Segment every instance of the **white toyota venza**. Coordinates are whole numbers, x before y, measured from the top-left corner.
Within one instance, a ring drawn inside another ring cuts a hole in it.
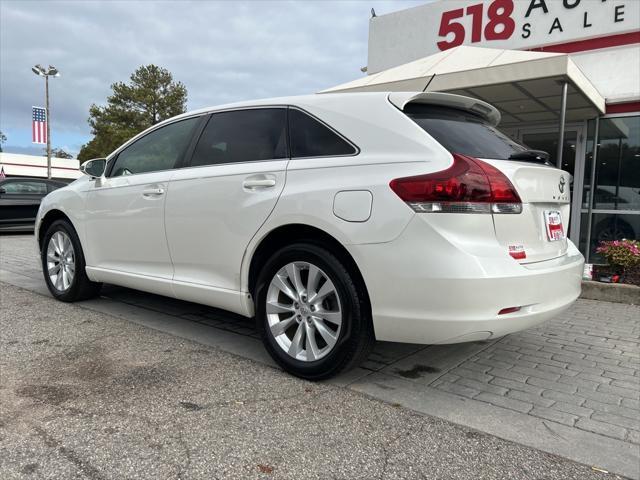
[[[256,319],[269,354],[288,372],[309,379],[323,379],[361,362],[376,340],[430,344],[446,344],[495,338],[539,324],[567,309],[580,294],[583,257],[566,236],[570,205],[570,175],[547,164],[543,153],[526,149],[496,129],[501,117],[495,107],[475,99],[443,93],[388,92],[315,95],[245,102],[191,112],[157,124],[124,144],[106,159],[91,160],[83,165],[84,177],[48,195],[41,204],[35,226],[45,280],[53,296],[62,301],[75,301],[97,295],[102,281],[216,307]]]

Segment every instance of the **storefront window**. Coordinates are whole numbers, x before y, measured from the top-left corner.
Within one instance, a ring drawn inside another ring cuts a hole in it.
[[[557,156],[559,136],[556,130],[551,132],[531,133],[524,133],[522,137],[524,145],[532,149],[546,151],[549,155],[549,160],[551,164],[555,166],[557,162]],[[575,130],[569,129],[565,132],[563,150],[563,162],[561,168],[573,175],[575,170],[575,166],[576,146],[578,134]]]
[[[594,252],[601,241],[626,238],[633,239],[640,239],[640,115],[600,119],[598,140],[594,141],[595,121],[589,121],[586,150],[580,243],[580,249],[586,253],[588,243],[589,262],[595,263],[600,260]],[[595,174],[595,182],[591,185],[594,142],[598,148]],[[588,229],[589,220],[588,215],[589,203],[592,192],[594,196],[590,233]]]
[[[593,208],[601,210],[640,210],[640,116],[600,119],[599,144],[595,176],[595,194]],[[583,201],[583,208],[588,208],[588,201],[591,190],[590,184],[593,153],[593,131],[595,122],[589,121]]]

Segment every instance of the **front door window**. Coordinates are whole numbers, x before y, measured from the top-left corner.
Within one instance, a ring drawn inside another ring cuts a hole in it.
[[[200,117],[194,117],[176,122],[154,130],[136,141],[118,154],[109,176],[114,177],[173,169],[176,164],[186,149],[191,138],[192,131]]]

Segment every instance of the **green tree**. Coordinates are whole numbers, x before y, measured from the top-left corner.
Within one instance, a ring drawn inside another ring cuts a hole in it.
[[[0,132],[0,152],[2,152],[3,151],[2,146],[5,142],[6,144],[7,139],[6,135],[1,131]]]
[[[94,104],[90,107],[88,121],[95,137],[82,147],[78,155],[80,162],[93,158],[104,157],[130,138],[157,123],[186,111],[187,89],[181,82],[175,82],[171,73],[166,69],[153,65],[139,67],[131,76],[129,84],[118,82],[111,85],[112,93],[107,99],[107,106],[98,106]]]
[[[51,151],[52,158],[56,158],[69,159],[73,158],[73,155],[70,154],[61,148],[53,148]],[[45,151],[44,156],[46,156],[46,148]]]

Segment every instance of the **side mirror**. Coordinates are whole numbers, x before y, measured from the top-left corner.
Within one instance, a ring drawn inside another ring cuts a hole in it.
[[[90,176],[92,178],[97,178],[102,177],[105,171],[106,167],[106,159],[102,158],[98,158],[87,161],[80,166],[80,171],[86,175]]]
[[[6,192],[5,188],[4,187],[0,187],[0,194],[5,194]]]

